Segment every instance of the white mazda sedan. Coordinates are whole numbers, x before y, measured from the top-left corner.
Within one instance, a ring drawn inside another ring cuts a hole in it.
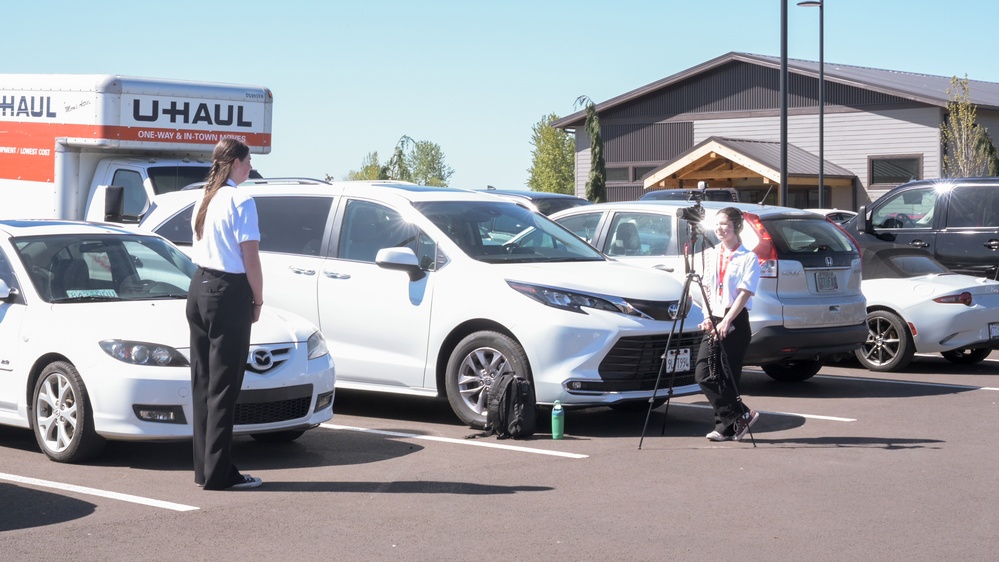
[[[52,461],[81,462],[98,456],[106,440],[169,440],[191,438],[191,391],[189,357],[189,329],[185,315],[186,295],[195,266],[185,255],[161,237],[126,227],[67,221],[0,221],[0,424],[33,429],[40,448]],[[332,417],[335,378],[333,362],[318,328],[299,316],[265,307],[252,329],[251,344],[243,385],[237,402],[235,434],[248,434],[262,441],[289,441]]]
[[[344,388],[447,398],[458,417],[473,427],[485,423],[487,387],[501,372],[513,371],[532,381],[537,402],[544,405],[638,407],[648,404],[658,380],[657,397],[664,400],[671,384],[676,395],[700,392],[693,378],[702,312],[697,307],[684,319],[690,298],[682,302],[682,285],[666,273],[612,261],[551,220],[499,196],[465,190],[389,182],[326,182],[270,179],[247,182],[239,187],[255,199],[261,232],[260,246],[268,303],[297,313],[317,324],[328,340],[337,366],[337,385]],[[140,224],[181,246],[191,242],[190,218],[194,203],[204,194],[202,189],[188,189],[160,196]],[[675,378],[667,368],[676,364]]]

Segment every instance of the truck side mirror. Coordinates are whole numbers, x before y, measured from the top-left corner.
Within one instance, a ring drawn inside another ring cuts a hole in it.
[[[124,187],[111,185],[106,187],[105,194],[104,217],[104,222],[111,222],[122,223],[124,212]]]
[[[871,215],[865,206],[860,206],[858,210],[858,223],[860,232],[869,234],[873,233],[873,229]]]

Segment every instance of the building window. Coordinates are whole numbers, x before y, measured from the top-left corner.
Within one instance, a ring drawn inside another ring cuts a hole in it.
[[[606,167],[605,171],[606,183],[616,182],[623,183],[629,182],[630,178],[629,176],[630,168],[628,167]]]
[[[869,185],[898,185],[913,180],[922,178],[922,156],[892,156],[890,157],[869,157]]]
[[[635,166],[634,169],[634,182],[641,182],[643,177],[650,172],[658,168],[658,166]]]

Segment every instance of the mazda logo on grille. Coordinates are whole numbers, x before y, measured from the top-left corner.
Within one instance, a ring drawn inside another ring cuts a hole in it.
[[[250,364],[257,370],[265,370],[271,368],[273,365],[273,358],[269,350],[263,349],[256,349],[251,352],[250,357]]]

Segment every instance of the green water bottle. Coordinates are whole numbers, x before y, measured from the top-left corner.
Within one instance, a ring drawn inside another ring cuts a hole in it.
[[[551,428],[552,438],[557,440],[563,438],[564,434],[564,411],[561,405],[560,401],[556,400],[553,406],[552,413]]]

